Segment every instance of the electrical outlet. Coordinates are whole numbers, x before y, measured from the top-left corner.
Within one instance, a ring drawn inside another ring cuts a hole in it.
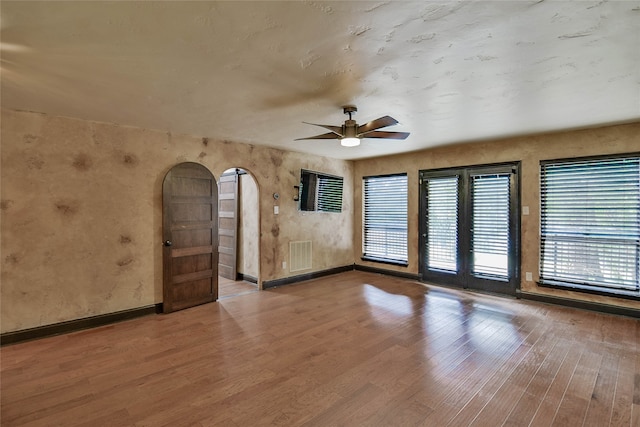
[[[280,206],[276,205],[274,207],[274,214],[277,215],[279,214],[279,207]]]
[[[287,262],[285,261],[283,261],[282,264],[282,269],[285,270],[286,270],[287,266]]]
[[[529,282],[532,282],[533,281],[532,274],[531,272],[526,272],[525,275],[525,280]]]

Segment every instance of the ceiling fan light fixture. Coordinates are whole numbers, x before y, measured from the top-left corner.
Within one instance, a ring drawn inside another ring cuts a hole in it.
[[[347,147],[352,147],[360,145],[360,139],[355,137],[346,137],[341,139],[341,145]]]
[[[352,114],[356,112],[357,108],[353,105],[343,106],[344,113],[349,115],[349,119],[341,126],[335,126],[303,122],[304,123],[325,128],[331,132],[305,138],[297,138],[294,140],[315,140],[338,139],[341,141],[341,146],[348,147],[352,147],[359,146],[361,138],[394,139],[406,139],[410,134],[406,132],[400,132],[378,131],[378,129],[397,124],[397,120],[389,116],[385,116],[371,121],[361,126],[358,125],[356,121],[352,119]]]

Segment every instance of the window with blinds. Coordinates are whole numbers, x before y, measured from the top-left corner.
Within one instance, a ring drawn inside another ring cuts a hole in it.
[[[407,251],[407,174],[367,177],[363,178],[364,195],[363,258],[370,260],[406,264],[408,260]]]
[[[342,212],[343,183],[343,179],[329,176],[318,175],[317,206],[317,211],[330,212]]]
[[[453,177],[431,178],[427,181],[427,221],[428,227],[427,236],[427,260],[428,268],[432,269],[456,272],[458,268],[457,260],[458,248],[458,175]]]
[[[636,155],[615,158],[541,162],[541,248],[540,275],[542,283],[601,291],[610,293],[636,296],[640,295],[639,275],[640,241],[640,157]]]
[[[487,275],[505,279],[509,277],[508,263],[510,203],[509,196],[510,174],[499,174],[495,175],[480,175],[472,176],[472,224],[471,237],[472,271],[474,275]]]
[[[301,180],[298,194],[299,200],[299,209],[302,211],[308,211],[331,212],[340,213],[342,210],[343,186],[343,177],[333,176],[303,169],[301,172]]]

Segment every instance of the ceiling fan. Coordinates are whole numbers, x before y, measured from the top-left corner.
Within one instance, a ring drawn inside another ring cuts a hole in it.
[[[371,121],[363,125],[359,125],[352,119],[352,115],[358,110],[354,105],[343,106],[343,114],[348,114],[349,118],[342,126],[334,126],[303,122],[304,123],[322,127],[331,131],[324,134],[303,138],[298,138],[294,140],[329,139],[340,139],[342,146],[352,147],[360,144],[360,139],[365,138],[394,139],[406,139],[410,134],[407,132],[398,132],[378,131],[377,129],[397,124],[397,120],[389,116],[385,116]]]

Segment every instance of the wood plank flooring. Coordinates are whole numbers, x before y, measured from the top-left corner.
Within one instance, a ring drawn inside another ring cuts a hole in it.
[[[235,281],[218,276],[218,297],[222,299],[222,298],[233,297],[243,295],[250,293],[257,292],[258,288],[257,284],[252,283],[245,281]]]
[[[4,347],[1,351],[1,426],[422,426],[640,426],[640,320],[429,286],[409,280],[355,271],[236,297],[166,315],[154,315],[98,328]]]

